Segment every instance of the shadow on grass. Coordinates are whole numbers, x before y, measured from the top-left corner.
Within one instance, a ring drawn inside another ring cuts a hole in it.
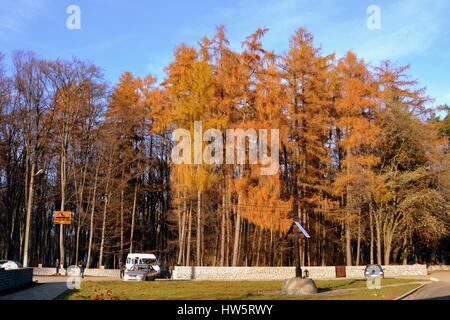
[[[325,287],[321,287],[316,285],[318,288],[318,293],[329,292],[334,290],[339,289],[355,288],[357,286],[353,286],[356,284],[362,281],[359,279],[354,279],[352,280],[345,280],[341,283],[331,284],[333,285],[328,285]]]

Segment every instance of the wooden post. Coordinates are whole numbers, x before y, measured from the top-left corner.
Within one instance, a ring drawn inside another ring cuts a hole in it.
[[[295,261],[296,273],[296,277],[301,278],[302,278],[302,272],[300,264],[299,245],[299,232],[294,227],[294,253]]]

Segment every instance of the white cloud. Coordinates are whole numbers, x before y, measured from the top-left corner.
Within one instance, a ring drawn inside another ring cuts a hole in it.
[[[438,39],[441,39],[445,31],[444,25],[446,17],[443,13],[448,5],[444,0],[438,0],[432,3],[424,1],[417,0],[415,1],[395,2],[388,5],[381,6],[381,30],[367,30],[365,20],[368,16],[362,16],[361,19],[355,19],[345,24],[339,25],[333,32],[334,36],[332,44],[337,48],[338,53],[342,54],[345,50],[350,49],[354,50],[358,55],[364,58],[368,61],[375,62],[386,58],[395,59],[409,55],[420,55],[424,54],[431,49]]]
[[[303,26],[310,30],[316,37],[316,43],[321,42],[328,52],[335,51],[341,56],[348,50],[352,50],[368,61],[376,62],[386,58],[395,59],[409,55],[419,55],[424,54],[433,47],[437,40],[443,38],[448,31],[445,27],[446,15],[450,7],[447,0],[438,0],[431,2],[423,0],[395,1],[374,1],[381,9],[382,30],[368,30],[365,22],[369,16],[366,11],[366,7],[358,1],[344,5],[330,0],[312,2],[301,0],[281,0],[276,2],[259,0],[242,0],[231,7],[219,8],[212,14],[211,19],[222,20],[229,31],[229,37],[232,44],[236,49],[240,48],[241,41],[258,27],[266,27],[270,29],[264,40],[264,44],[279,51],[287,49],[288,40],[295,29]]]

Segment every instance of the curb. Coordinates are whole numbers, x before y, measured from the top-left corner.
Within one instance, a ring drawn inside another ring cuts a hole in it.
[[[429,283],[425,283],[421,285],[400,296],[394,299],[395,300],[403,300],[407,297],[411,295]]]

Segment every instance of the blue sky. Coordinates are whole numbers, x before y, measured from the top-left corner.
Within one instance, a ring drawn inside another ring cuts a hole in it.
[[[178,1],[172,0],[161,1],[149,0],[120,1],[90,0],[0,0],[0,51],[9,56],[15,49],[33,50],[44,58],[69,58],[74,56],[91,61],[102,68],[107,79],[113,84],[122,72],[127,69],[137,75],[154,74],[161,80],[163,76],[162,67],[171,61],[173,49],[182,42],[193,45],[204,35],[212,35],[217,24],[225,24],[232,47],[239,49],[243,39],[259,27],[268,27],[269,31],[264,41],[265,46],[280,53],[287,50],[289,39],[295,29],[303,26],[313,33],[317,44],[322,46],[324,53],[336,52],[338,58],[348,50],[352,50],[369,63],[375,64],[382,59],[388,58],[399,64],[411,64],[410,74],[423,86],[427,86],[429,95],[436,99],[436,104],[450,103],[450,0],[409,0],[397,1],[361,0],[343,1],[321,0],[308,1],[304,0],[202,0]],[[81,30],[66,29],[66,8],[73,3],[81,8]],[[378,5],[381,10],[381,30],[369,30],[366,26],[367,15],[366,10],[369,5]]]

